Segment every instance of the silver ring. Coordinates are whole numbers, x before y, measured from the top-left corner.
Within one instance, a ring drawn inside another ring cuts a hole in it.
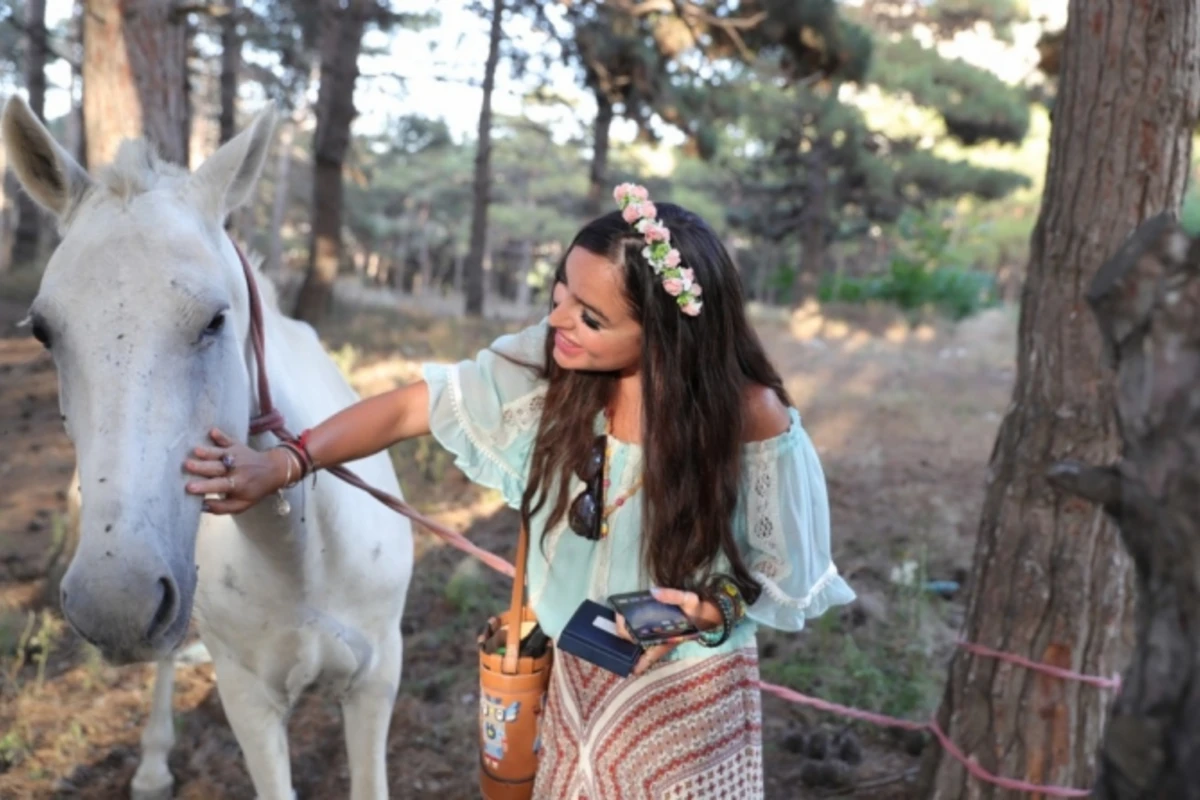
[[[228,475],[227,479],[229,486],[229,492],[233,492],[236,488],[236,484],[235,479],[233,475]]]
[[[221,456],[221,462],[224,466],[227,472],[233,469],[235,465],[235,461],[233,455],[229,453],[226,453]]]

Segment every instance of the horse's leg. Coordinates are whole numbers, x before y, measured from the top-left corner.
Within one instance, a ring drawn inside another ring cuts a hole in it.
[[[343,718],[351,781],[350,800],[381,800],[388,797],[386,762],[387,737],[400,677],[402,657],[402,642],[398,624],[385,641],[380,643],[379,659],[370,673],[364,675],[342,700]]]
[[[294,800],[295,795],[292,787],[286,728],[286,709],[283,704],[270,696],[269,690],[260,678],[230,659],[214,653],[214,668],[223,709],[245,758],[248,771],[259,800]]]
[[[173,694],[175,667],[173,658],[169,656],[156,662],[156,671],[149,716],[142,732],[141,741],[142,750],[140,763],[131,783],[131,793],[134,800],[157,800],[172,796],[173,778],[168,767],[168,757],[175,742],[173,714]]]

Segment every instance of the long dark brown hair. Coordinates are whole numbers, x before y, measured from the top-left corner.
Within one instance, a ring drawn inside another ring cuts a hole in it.
[[[642,561],[659,587],[701,590],[719,553],[724,551],[743,596],[752,603],[761,591],[735,546],[731,528],[741,480],[745,389],[756,384],[769,387],[789,407],[791,400],[746,317],[740,275],[718,237],[700,217],[676,205],[658,203],[658,217],[670,230],[672,243],[703,289],[703,309],[698,317],[684,315],[641,254],[645,241],[616,210],[591,222],[578,233],[568,249],[579,247],[623,267],[627,303],[642,327],[642,434],[644,457]],[[564,370],[553,360],[553,331],[549,331],[541,373],[549,381],[520,512],[526,523],[548,503],[552,485],[557,487],[542,540],[562,520],[570,501],[570,477],[587,459],[595,439],[594,419],[612,400],[618,374]],[[556,281],[565,281],[565,257],[557,268]]]

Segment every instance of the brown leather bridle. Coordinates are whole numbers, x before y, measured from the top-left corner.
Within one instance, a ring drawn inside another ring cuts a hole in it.
[[[250,310],[250,336],[257,363],[257,374],[259,413],[250,420],[250,435],[271,433],[283,441],[296,442],[298,438],[288,430],[283,415],[273,406],[266,366],[261,297],[251,265],[239,246],[231,239],[241,262],[249,292]],[[514,575],[514,566],[504,559],[475,545],[459,533],[426,517],[398,498],[369,485],[348,469],[339,466],[325,468],[325,471],[370,494],[386,506],[420,524],[456,548],[479,559],[492,568],[510,577]]]

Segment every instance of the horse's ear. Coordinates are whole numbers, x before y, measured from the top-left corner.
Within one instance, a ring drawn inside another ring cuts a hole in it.
[[[276,122],[275,104],[269,102],[267,107],[256,115],[247,128],[223,145],[200,165],[191,178],[192,189],[197,200],[205,211],[222,221],[228,214],[242,205],[249,199],[258,179],[272,140]]]
[[[56,215],[61,220],[67,216],[93,184],[89,175],[53,137],[20,96],[14,96],[6,104],[0,122],[0,139],[7,151],[9,163],[25,191],[40,205]]]

